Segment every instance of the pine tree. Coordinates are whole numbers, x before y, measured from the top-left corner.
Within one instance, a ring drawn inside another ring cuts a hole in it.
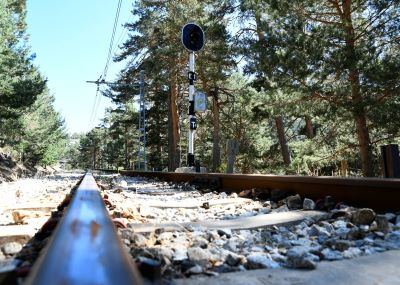
[[[16,146],[23,153],[24,161],[33,164],[51,165],[55,163],[63,156],[66,143],[66,132],[64,126],[64,122],[59,113],[55,111],[53,106],[54,98],[47,89],[42,93],[40,94],[34,104],[24,114],[22,118],[23,133],[19,142]]]
[[[266,43],[268,35],[267,29],[267,18],[265,17],[270,11],[263,1],[241,1],[242,18],[243,17],[251,28],[245,27],[241,30],[245,32],[245,36],[242,41],[243,49],[246,50],[245,55],[248,60],[246,71],[249,74],[254,74],[257,78],[252,84],[260,90],[265,89],[269,89],[273,92],[277,92],[275,89],[282,91],[280,87],[272,87],[276,79],[271,71],[271,64],[273,64],[269,59],[266,51],[268,47],[267,47]],[[274,121],[281,152],[283,160],[286,165],[290,165],[291,161],[291,157],[285,132],[285,127],[284,116],[282,112],[275,112]]]
[[[382,127],[373,123],[379,116],[373,115],[382,110],[390,111],[399,105],[396,96],[399,92],[399,86],[394,83],[399,81],[399,59],[392,50],[398,50],[399,20],[399,1],[381,1],[331,0],[323,1],[305,0],[303,1],[265,1],[264,5],[269,9],[267,14],[261,15],[265,25],[263,29],[267,36],[262,44],[265,48],[264,58],[270,67],[269,72],[279,86],[300,90],[317,103],[323,101],[331,105],[335,115],[342,117],[343,121],[352,119],[360,154],[363,175],[373,176],[373,167],[371,129]],[[392,111],[391,115],[396,116]]]
[[[22,123],[20,119],[24,110],[35,102],[37,96],[44,90],[46,82],[39,73],[37,69],[32,63],[35,55],[29,55],[29,50],[26,46],[25,21],[25,15],[26,13],[24,0],[2,0],[0,3],[0,131],[3,141],[8,144],[14,144],[18,139],[22,129],[21,126]]]
[[[179,115],[187,112],[187,103],[185,99],[187,87],[187,81],[185,77],[187,69],[188,54],[182,46],[180,37],[182,27],[189,22],[196,22],[206,30],[208,49],[199,53],[198,58],[199,65],[197,70],[201,81],[198,83],[205,89],[206,93],[210,95],[212,91],[227,75],[228,67],[233,65],[227,44],[228,36],[224,16],[231,9],[229,1],[218,2],[214,1],[202,1],[158,2],[138,1],[134,7],[133,14],[138,17],[135,22],[126,24],[131,33],[130,39],[123,45],[121,53],[117,60],[129,59],[133,63],[130,67],[123,71],[120,78],[121,82],[128,82],[137,76],[139,69],[145,70],[147,80],[152,93],[150,100],[155,101],[166,100],[168,104],[168,135],[169,157],[168,169],[173,170],[180,165],[180,154],[179,147],[181,126],[182,119]],[[165,112],[160,105],[153,104],[151,115]],[[161,97],[157,100],[154,96],[165,96],[168,89],[168,98]],[[215,145],[219,147],[219,142],[216,135]],[[160,121],[149,118],[150,123]],[[159,112],[154,112],[158,108]],[[219,156],[217,151],[215,156]]]

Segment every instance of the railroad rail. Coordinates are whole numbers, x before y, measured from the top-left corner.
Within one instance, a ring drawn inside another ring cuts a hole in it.
[[[273,189],[279,189],[297,193],[304,197],[315,199],[320,199],[326,196],[331,196],[337,201],[342,201],[350,204],[354,206],[369,207],[379,210],[391,210],[398,211],[400,208],[399,204],[400,198],[400,179],[384,178],[359,178],[327,177],[287,176],[245,174],[189,173],[159,172],[152,172],[130,171],[126,170],[118,173],[128,176],[139,176],[157,178],[165,181],[199,183],[205,183],[228,192],[250,189],[258,189],[261,191],[269,191]]]
[[[106,208],[92,174],[87,172],[71,201],[67,210],[52,236],[45,250],[33,268],[26,284],[32,285],[63,284],[143,284],[140,276],[132,260],[122,246]]]
[[[25,284],[146,284],[155,280],[151,278],[153,266],[139,265],[142,275],[141,277],[132,258],[124,248],[110,218],[115,213],[107,211],[98,187],[92,175],[87,173],[74,193],[67,209],[41,255],[35,263]],[[256,193],[270,192],[274,189],[290,191],[315,200],[330,195],[337,201],[342,201],[354,206],[368,206],[374,209],[399,210],[398,200],[400,192],[400,179],[317,177],[227,174],[214,174],[122,171],[119,173],[126,176],[140,176],[174,182],[187,182],[199,185],[207,189],[229,192],[252,189],[257,189]],[[327,212],[319,211],[298,211],[264,213],[259,211],[255,216],[240,216],[242,212],[234,210],[235,219],[213,220],[217,212],[205,211],[206,215],[199,220],[199,216],[195,216],[195,222],[184,220],[170,222],[171,212],[167,211],[167,217],[156,223],[145,219],[150,208],[191,208],[179,198],[173,203],[167,203],[162,199],[162,206],[156,206],[152,200],[139,198],[135,183],[136,193],[128,187],[123,200],[131,198],[141,207],[135,211],[127,210],[128,214],[140,213],[139,219],[132,218],[129,228],[123,230],[122,235],[154,232],[158,229],[177,231],[183,228],[200,228],[210,230],[218,230],[226,228],[230,230],[247,230],[300,221],[304,219],[316,217],[323,218]],[[393,230],[381,228],[382,232],[376,237],[378,244],[385,246],[386,241],[391,249],[390,241],[400,227],[396,225]],[[168,268],[172,277],[175,271],[179,274],[189,274],[179,266],[180,252],[174,250],[178,263]],[[142,245],[126,242],[125,238],[124,243],[129,245],[134,258],[140,257]],[[251,199],[236,198],[226,199],[226,194],[223,202],[238,203]],[[204,203],[197,203],[195,208],[201,207],[208,208],[212,203],[208,201]],[[141,181],[143,179],[125,179],[121,180],[124,184]],[[315,225],[306,226],[305,234],[299,234],[303,238],[310,238],[307,231]],[[191,195],[189,191],[180,191],[178,185],[173,185],[181,195]],[[377,228],[370,232],[378,231],[378,223],[383,215],[377,215],[375,223]],[[120,192],[110,189],[107,195],[119,195]],[[323,244],[325,248],[320,254],[325,257],[323,251],[330,250],[330,246]],[[202,259],[196,270],[205,268]],[[186,233],[185,240],[191,240],[194,236]],[[189,247],[193,252],[200,251],[196,246]],[[172,244],[166,243],[167,248],[176,248]],[[264,198],[259,196],[261,200],[252,202],[260,204]],[[251,268],[249,258],[245,265]],[[220,196],[216,193],[207,193],[207,195]],[[269,246],[277,246],[270,240]],[[221,262],[228,264],[223,256]],[[162,213],[153,209],[151,213]],[[148,181],[150,185],[157,184],[152,181]],[[199,196],[187,196],[196,199]],[[336,232],[331,232],[335,239]],[[254,253],[249,252],[246,258]],[[164,187],[166,183],[158,183]],[[186,211],[188,217],[192,214]],[[188,252],[187,259],[191,258]],[[286,266],[291,263],[282,263]],[[224,239],[229,239],[228,234]],[[254,209],[260,209],[257,205]]]

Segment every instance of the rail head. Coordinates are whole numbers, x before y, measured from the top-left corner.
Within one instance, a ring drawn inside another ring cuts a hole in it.
[[[94,284],[98,285],[113,284],[142,284],[141,278],[133,262],[126,251],[122,246],[106,208],[92,174],[87,173],[77,190],[67,210],[41,256],[35,264],[26,284],[33,285],[41,285]]]
[[[151,172],[127,171],[119,171],[121,175],[150,177],[175,182],[197,182],[217,188],[226,191],[239,191],[256,188],[262,191],[266,191],[278,189],[300,194],[302,196],[318,200],[326,196],[331,196],[337,201],[348,203],[353,206],[364,207],[370,207],[376,210],[387,211],[399,211],[400,207],[398,202],[400,198],[400,179],[396,178],[377,178],[333,177],[286,176],[254,174],[230,174],[208,173],[204,174],[198,173]]]

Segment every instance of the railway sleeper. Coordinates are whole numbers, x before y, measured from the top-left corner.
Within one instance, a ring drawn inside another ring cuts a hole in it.
[[[343,257],[358,253],[349,251],[359,248],[355,244],[362,238],[366,244],[372,244],[381,251],[400,248],[400,216],[389,212],[382,215],[368,208],[351,208],[342,203],[337,203],[331,195],[315,201],[308,199],[303,199],[298,195],[291,195],[290,191],[274,189],[266,192],[256,189],[246,190],[229,195],[205,189],[204,185],[193,187],[185,183],[183,191],[174,191],[174,183],[165,184],[156,191],[148,191],[137,186],[127,185],[130,178],[123,178],[125,183],[118,191],[102,184],[103,197],[109,204],[108,210],[114,222],[114,226],[123,225],[118,231],[123,243],[122,247],[128,247],[145,282],[152,284],[159,283],[161,278],[167,279],[198,274],[216,276],[223,272],[261,268],[289,267],[300,268],[315,268],[318,260],[332,260],[339,259],[334,255],[338,253]],[[158,211],[198,211],[209,212],[217,208],[228,209],[244,207],[255,199],[269,209],[263,215],[262,211],[253,216],[230,218],[221,220],[162,223],[152,222]],[[52,231],[71,200],[71,196],[67,196],[63,203],[59,206],[59,211],[53,213],[51,218],[35,236],[36,240],[34,247],[41,248],[46,244]],[[272,243],[264,243],[260,250],[260,244],[253,246],[249,253],[240,252],[231,239],[246,233],[250,235],[246,238],[256,240],[252,235],[263,236],[262,240],[271,239]],[[30,267],[15,263],[11,263],[7,270],[0,271],[0,276],[10,284],[18,277],[24,277],[30,272]],[[175,204],[165,202],[166,197],[173,197],[189,193],[197,188],[202,188],[201,195],[193,193],[193,197],[201,199],[203,194],[215,198],[190,204],[181,197]],[[293,230],[301,233],[289,241],[290,245],[286,250],[275,252],[273,246],[277,244],[277,237]],[[123,211],[113,199],[121,193],[126,201],[142,197],[130,206],[138,211]],[[315,249],[304,250],[302,234],[317,239],[323,249]],[[220,244],[221,248],[229,253],[221,260],[207,255],[207,251],[214,248],[214,242]],[[328,236],[330,227],[351,237],[349,241],[340,237],[335,241],[336,232]],[[100,223],[89,223],[87,233],[96,236]],[[142,198],[152,192],[156,193],[163,202],[156,202]],[[22,259],[35,254],[23,248],[18,257]],[[78,224],[69,225],[70,231],[77,230]],[[38,284],[34,279],[31,274],[28,284]],[[188,241],[185,235],[192,237],[199,236],[185,245]],[[265,192],[270,199],[262,202]],[[207,241],[198,233],[206,233]],[[138,274],[134,273],[138,281],[142,282]],[[378,238],[371,241],[371,234]],[[320,209],[324,211],[316,211],[312,209]],[[168,194],[162,196],[163,191]],[[352,230],[357,227],[357,232]]]

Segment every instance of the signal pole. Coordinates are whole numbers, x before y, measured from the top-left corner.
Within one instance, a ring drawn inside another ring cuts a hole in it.
[[[189,113],[188,111],[189,119],[189,128],[188,151],[188,158],[187,156],[188,166],[192,167],[195,165],[194,152],[194,135],[197,128],[197,122],[195,114],[194,105],[194,94],[195,90],[194,83],[196,80],[196,74],[194,70],[195,66],[195,55],[192,51],[189,55],[189,71],[188,75],[189,85]]]
[[[138,167],[141,171],[141,164],[143,160],[144,166],[144,170],[147,171],[147,166],[146,143],[146,124],[145,109],[144,88],[145,84],[144,77],[144,70],[140,70],[140,80],[139,84],[135,83],[128,83],[108,82],[99,79],[95,81],[85,81],[88,83],[95,83],[99,88],[99,85],[104,84],[110,86],[126,86],[130,87],[135,88],[139,87],[140,92],[139,95],[139,124],[138,128],[139,132],[138,145]]]
[[[144,167],[144,171],[147,171],[147,167],[146,146],[146,122],[145,111],[144,86],[144,70],[140,70],[140,81],[139,114],[139,139],[138,146],[139,144],[138,157],[138,167],[140,171],[141,169],[141,163],[143,159]]]
[[[185,48],[190,51],[189,56],[189,70],[188,74],[189,88],[189,107],[188,118],[189,116],[188,152],[187,156],[188,166],[191,167],[195,166],[194,145],[194,135],[197,128],[197,123],[195,114],[194,97],[195,90],[194,83],[197,78],[195,71],[195,52],[201,50],[204,46],[204,33],[202,29],[197,25],[193,23],[188,23],[183,27],[182,32],[182,42]]]

